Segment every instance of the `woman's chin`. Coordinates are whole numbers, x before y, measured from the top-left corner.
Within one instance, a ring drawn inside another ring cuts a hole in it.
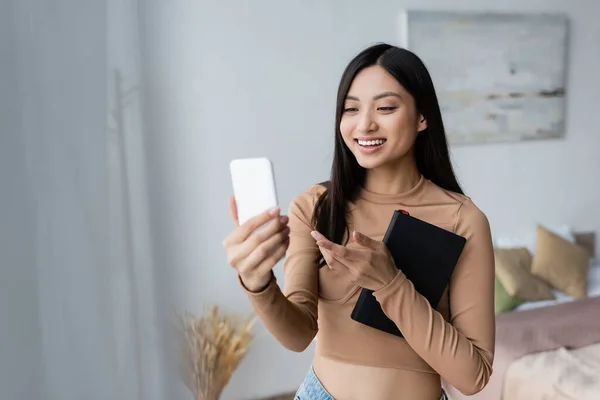
[[[356,156],[357,161],[360,166],[366,169],[372,169],[380,167],[385,164],[386,164],[386,160],[384,157],[374,156],[365,156],[361,154],[360,154]]]
[[[411,148],[406,150],[402,149],[393,152],[387,151],[378,152],[371,154],[365,154],[359,151],[353,152],[358,164],[365,169],[378,169],[383,167],[388,168],[396,168],[408,158],[412,157]]]
[[[369,170],[376,169],[385,169],[389,168],[394,169],[398,168],[402,163],[403,156],[399,158],[395,158],[385,157],[380,155],[376,156],[366,156],[359,154],[356,158],[358,164],[362,167]]]

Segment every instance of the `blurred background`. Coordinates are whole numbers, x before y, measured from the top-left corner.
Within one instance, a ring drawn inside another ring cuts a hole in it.
[[[335,97],[339,79],[348,61],[364,47],[379,42],[419,47],[441,98],[453,87],[443,63],[446,51],[451,68],[468,78],[452,54],[462,48],[441,30],[426,41],[427,23],[411,27],[405,10],[542,14],[559,14],[569,22],[558,27],[556,40],[536,54],[511,55],[529,65],[548,66],[550,83],[561,83],[551,103],[517,105],[524,111],[516,119],[454,132],[451,152],[462,188],[489,217],[496,244],[529,245],[537,224],[574,234],[586,234],[584,242],[597,245],[600,228],[600,129],[595,121],[600,89],[600,3],[594,0],[455,1],[427,0],[317,1],[51,0],[0,0],[0,398],[8,400],[143,399],[191,399],[190,393],[178,378],[169,341],[173,315],[184,310],[199,314],[204,303],[218,304],[222,310],[249,314],[251,308],[220,243],[233,227],[226,207],[231,191],[228,166],[232,158],[265,156],[273,160],[281,208],[312,184],[328,179],[333,147]],[[284,349],[257,324],[258,335],[223,393],[222,399],[255,399],[295,390],[310,366],[313,347],[298,355]],[[496,78],[499,72],[481,67],[464,91],[468,97]],[[453,127],[463,123],[452,107],[450,95],[447,122]],[[527,123],[528,107],[536,108],[536,125]],[[499,37],[482,34],[479,44],[496,43]],[[539,111],[547,104],[552,112]]]

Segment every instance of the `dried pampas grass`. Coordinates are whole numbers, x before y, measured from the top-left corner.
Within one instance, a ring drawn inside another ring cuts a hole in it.
[[[251,330],[256,320],[255,315],[244,319],[237,316],[223,314],[216,305],[206,307],[204,314],[198,318],[188,315],[180,319],[180,324],[182,360],[181,372],[184,382],[194,396],[194,400],[217,400],[241,361],[247,353],[254,336]]]

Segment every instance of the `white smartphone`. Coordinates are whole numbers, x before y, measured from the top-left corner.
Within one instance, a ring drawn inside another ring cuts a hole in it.
[[[255,216],[278,205],[273,165],[269,159],[265,157],[255,158],[235,159],[230,162],[230,171],[233,188],[233,192],[237,206],[238,218],[240,225]]]

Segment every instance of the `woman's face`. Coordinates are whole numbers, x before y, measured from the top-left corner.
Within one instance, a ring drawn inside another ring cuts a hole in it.
[[[371,169],[383,166],[387,164],[395,163],[410,153],[418,133],[427,127],[427,123],[416,111],[414,99],[393,76],[380,66],[373,66],[364,69],[358,73],[352,83],[345,101],[343,114],[341,119],[340,130],[345,143],[355,156],[359,164],[364,168]]]

